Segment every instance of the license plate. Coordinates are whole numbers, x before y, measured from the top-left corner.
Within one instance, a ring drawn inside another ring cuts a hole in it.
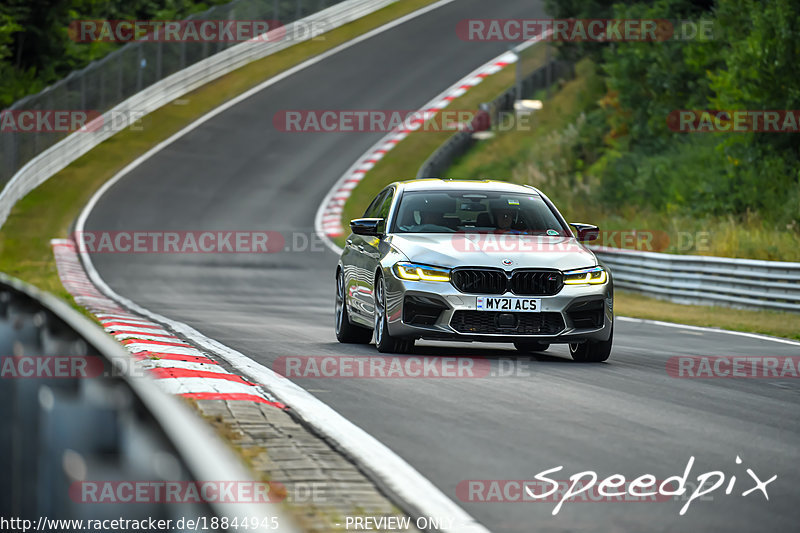
[[[517,297],[477,297],[476,304],[477,310],[482,311],[528,312],[540,312],[541,308],[541,299],[537,299]]]

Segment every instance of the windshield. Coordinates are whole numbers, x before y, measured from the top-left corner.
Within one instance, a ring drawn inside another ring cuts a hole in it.
[[[502,193],[463,191],[417,191],[403,193],[392,231],[398,233],[444,233],[467,232],[495,232],[527,234],[566,235],[566,232],[550,208],[538,194]]]

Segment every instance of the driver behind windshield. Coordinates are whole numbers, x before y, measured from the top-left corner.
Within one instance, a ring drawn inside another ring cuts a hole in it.
[[[404,200],[403,218],[398,222],[404,231],[429,233],[438,232],[452,232],[445,219],[445,213],[452,213],[455,209],[455,199],[436,195],[427,197],[419,195],[413,195]]]
[[[511,204],[515,200],[501,200],[491,202],[491,211],[497,231],[508,233],[521,233],[518,228],[519,220],[519,212],[518,208]]]
[[[407,192],[402,197],[394,227],[398,233],[448,233],[468,231],[491,231],[510,234],[535,234],[558,235],[562,233],[561,224],[539,195],[531,194],[501,194],[490,198],[467,191],[433,191],[424,193],[418,192]]]

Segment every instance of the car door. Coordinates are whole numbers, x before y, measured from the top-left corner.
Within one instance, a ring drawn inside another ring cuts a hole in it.
[[[372,323],[373,314],[372,289],[372,275],[368,268],[368,263],[365,252],[366,248],[373,237],[358,235],[353,233],[347,238],[345,252],[347,260],[344,264],[345,268],[345,278],[346,296],[350,301],[352,313]],[[378,194],[364,213],[363,218],[373,218],[377,217],[384,200],[391,193],[391,189],[385,189]]]
[[[371,316],[374,314],[374,297],[373,295],[375,274],[378,268],[382,257],[388,246],[385,241],[386,235],[388,218],[395,195],[395,188],[389,188],[384,191],[386,194],[380,200],[377,206],[377,211],[369,217],[372,218],[382,218],[384,221],[379,230],[380,237],[374,237],[364,236],[363,241],[362,256],[366,279],[369,285],[369,292],[364,292],[365,300],[363,303],[365,311]]]

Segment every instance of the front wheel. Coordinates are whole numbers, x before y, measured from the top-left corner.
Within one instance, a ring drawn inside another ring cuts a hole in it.
[[[357,326],[350,323],[345,296],[345,285],[343,272],[340,270],[337,275],[336,284],[335,315],[335,331],[337,339],[340,343],[346,343],[367,344],[371,341],[372,333],[369,329]]]
[[[572,343],[569,345],[570,353],[573,359],[578,362],[602,362],[607,360],[610,356],[613,340],[613,328],[607,341],[588,341],[581,343]]]
[[[375,323],[374,332],[376,346],[379,352],[384,353],[409,353],[413,350],[415,339],[400,338],[392,337],[388,331],[388,321],[386,313],[386,304],[385,285],[382,276],[378,276],[376,280],[374,292],[375,304]]]

